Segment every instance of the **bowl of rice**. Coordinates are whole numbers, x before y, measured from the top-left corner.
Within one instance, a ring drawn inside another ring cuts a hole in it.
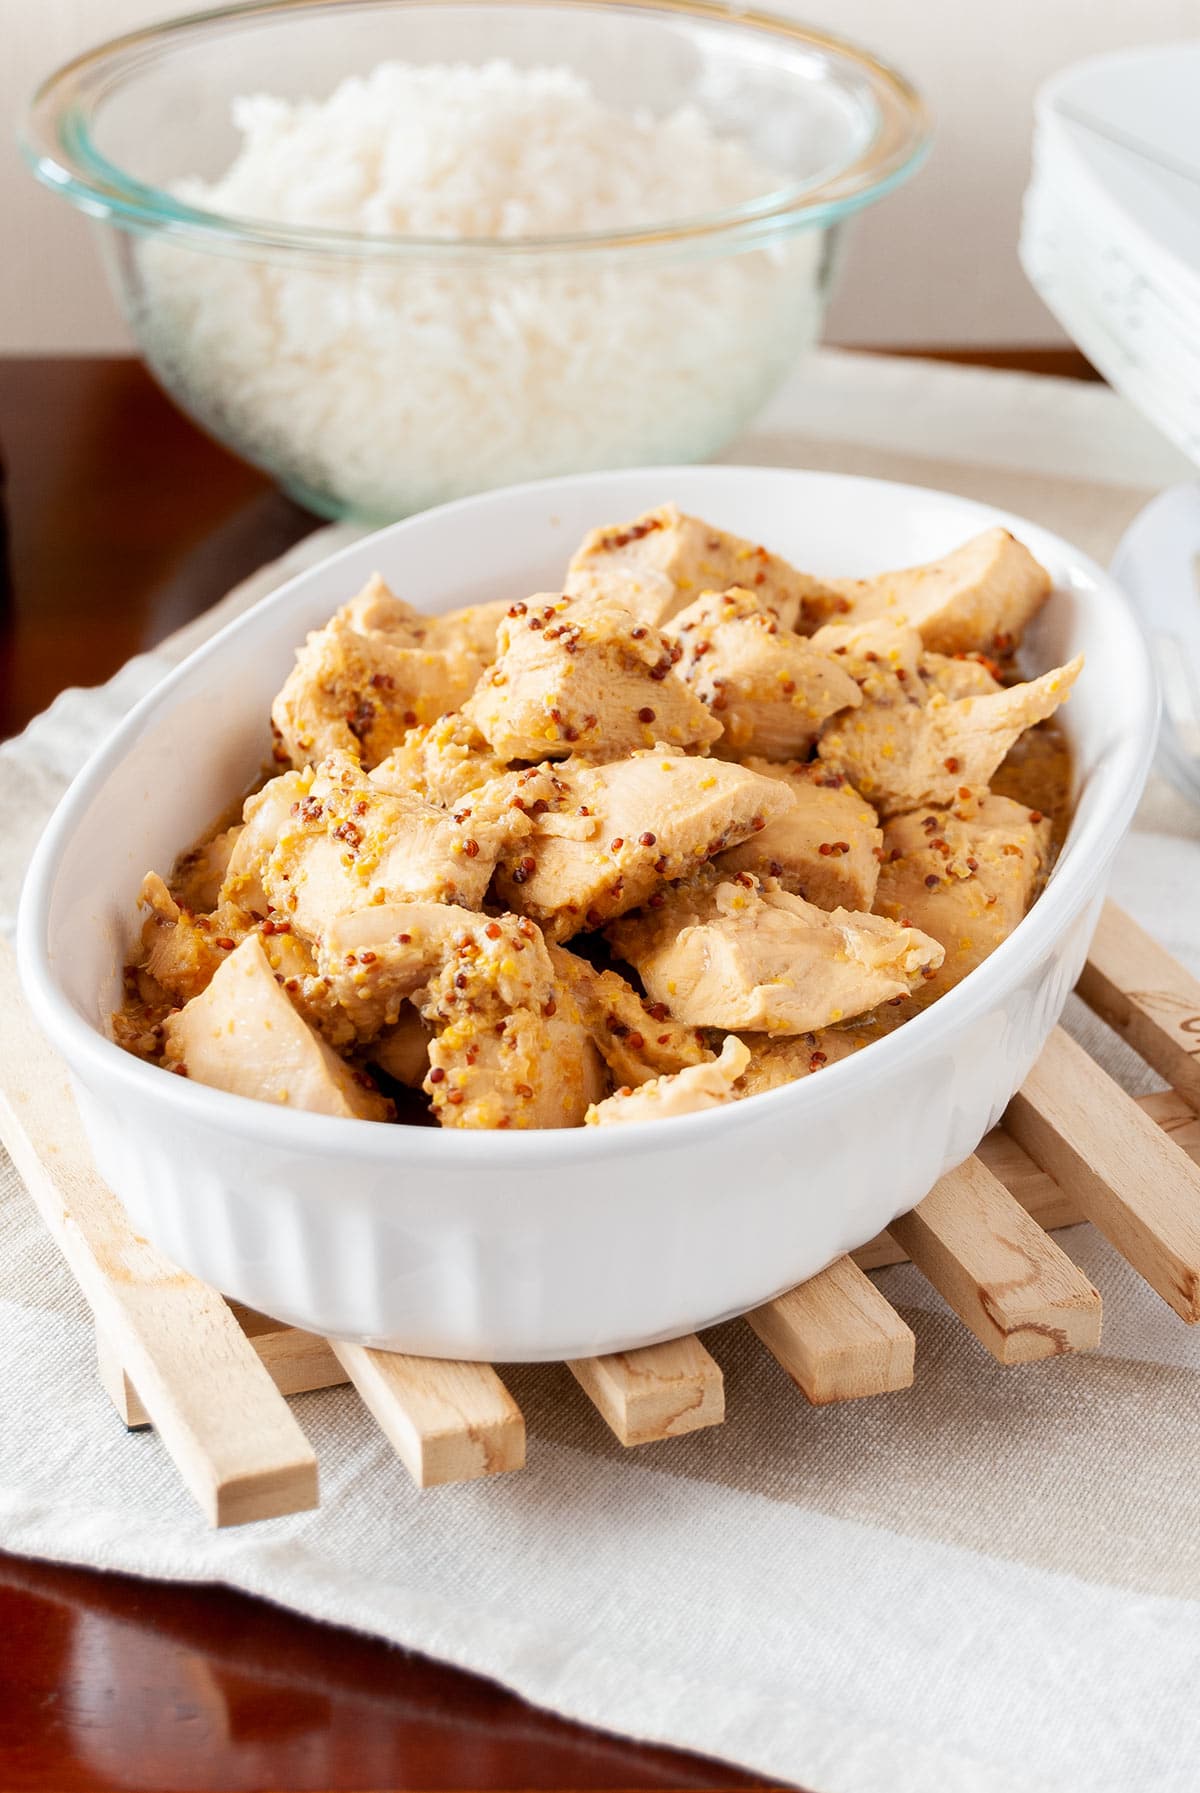
[[[35,173],[96,221],[105,265],[145,359],[160,383],[197,422],[319,514],[384,521],[474,491],[545,475],[710,457],[743,426],[817,338],[849,218],[914,172],[928,142],[924,107],[905,79],[857,47],[784,19],[692,0],[265,0],[169,22],[110,41],[55,72],[34,96],[23,139]]]

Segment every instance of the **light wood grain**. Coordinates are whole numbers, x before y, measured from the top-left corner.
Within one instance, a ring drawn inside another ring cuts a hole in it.
[[[814,1406],[875,1395],[911,1387],[913,1379],[915,1340],[912,1332],[858,1265],[845,1256],[803,1284],[745,1315],[753,1330]]]
[[[466,1481],[518,1469],[525,1462],[525,1428],[522,1413],[494,1370],[487,1364],[454,1362],[379,1351],[348,1342],[330,1341],[346,1373],[419,1488]]]
[[[1058,1028],[1006,1113],[1005,1126],[1027,1153],[1077,1200],[1082,1211],[1189,1325],[1200,1319],[1200,1170],[1166,1133],[1093,1062],[1085,1050]]]
[[[350,1379],[327,1339],[272,1319],[231,1300],[229,1305],[241,1327],[281,1393],[289,1396],[346,1384]]]
[[[1076,1198],[1038,1167],[1001,1125],[989,1132],[975,1154],[1046,1230],[1077,1224],[1086,1218]],[[1200,1119],[1190,1105],[1170,1089],[1134,1098],[1136,1105],[1158,1125],[1193,1162],[1200,1165]],[[887,1231],[850,1254],[861,1269],[872,1270],[908,1261],[908,1254]]]
[[[140,1429],[150,1426],[152,1422],[132,1382],[123,1369],[119,1356],[101,1329],[95,1327],[95,1340],[97,1369],[100,1382],[123,1422],[130,1429]]]
[[[290,1396],[345,1384],[350,1380],[326,1339],[273,1320],[230,1300],[229,1307],[281,1394]],[[97,1366],[102,1384],[125,1424],[132,1429],[148,1426],[152,1423],[117,1354],[98,1327],[96,1333]]]
[[[894,1236],[972,1332],[1001,1364],[1023,1363],[1096,1347],[1100,1338],[1101,1298],[1089,1281],[976,1156],[945,1175],[918,1207],[892,1224]]]
[[[1200,983],[1117,905],[1106,903],[1077,988],[1084,1001],[1115,1030],[1196,1109],[1200,1109]]]
[[[133,1232],[118,1201],[95,1172],[64,1065],[31,1020],[19,990],[11,948],[0,949],[0,1136],[120,1362],[140,1396],[180,1474],[211,1524],[223,1526],[310,1508],[317,1504],[317,1461],[294,1418],[220,1295],[184,1273]]]
[[[567,1366],[623,1446],[634,1446],[720,1424],[725,1417],[723,1376],[719,1366],[696,1337],[690,1336],[628,1352],[568,1361]]]

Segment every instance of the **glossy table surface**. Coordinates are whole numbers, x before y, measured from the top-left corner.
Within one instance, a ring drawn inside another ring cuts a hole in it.
[[[764,1784],[741,1770],[608,1737],[541,1713],[493,1685],[369,1639],[327,1628],[224,1589],[147,1583],[0,1556],[0,1789],[252,1789],[747,1788]],[[6,468],[6,552],[0,556],[0,736],[15,731],[69,683],[99,683],[131,655],[177,628],[317,524],[255,473],[210,442],[179,416],[132,361],[0,359],[0,453]],[[954,357],[1058,372],[1085,373],[1078,356],[1052,351]]]

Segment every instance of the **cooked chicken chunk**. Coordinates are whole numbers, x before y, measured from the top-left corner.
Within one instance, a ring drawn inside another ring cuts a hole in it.
[[[373,904],[409,899],[481,905],[500,850],[531,826],[521,810],[507,809],[502,820],[489,820],[468,808],[449,813],[414,795],[382,792],[349,756],[333,754],[308,775],[308,794],[297,800],[260,871],[266,900],[304,934],[317,938],[334,916]]]
[[[874,810],[841,775],[820,763],[774,762],[750,758],[743,762],[749,770],[781,780],[793,794],[794,804],[766,828],[717,856],[713,864],[726,875],[742,871],[776,878],[784,889],[826,909],[843,908],[864,913],[873,907],[883,839]]]
[[[750,1053],[735,1035],[728,1035],[718,1059],[652,1079],[636,1088],[622,1087],[607,1099],[588,1109],[586,1124],[600,1126],[667,1118],[722,1106],[738,1097],[733,1085],[749,1063]]]
[[[820,1029],[791,1036],[773,1038],[765,1034],[747,1033],[741,1037],[749,1052],[749,1060],[738,1081],[737,1092],[741,1097],[760,1094],[798,1080],[850,1055],[881,1035],[882,1030],[874,1020],[864,1024]]]
[[[385,758],[402,740],[409,727],[432,722],[463,703],[492,657],[496,626],[504,606],[488,605],[437,617],[422,616],[392,594],[377,574],[357,597],[335,614],[325,628],[310,634],[271,710],[282,753],[298,768],[339,750],[357,756],[369,768]]]
[[[324,1114],[379,1120],[392,1118],[394,1110],[363,1074],[352,1070],[298,1014],[277,982],[260,938],[253,934],[223,961],[205,990],[164,1023],[163,1065],[213,1087],[252,1098]]]
[[[206,988],[216,971],[244,937],[253,919],[232,905],[225,905],[210,915],[197,916],[174,900],[162,878],[151,872],[143,879],[138,905],[151,911],[142,929],[143,964],[148,973],[175,1002],[185,1004]]]
[[[453,712],[426,726],[409,729],[401,743],[371,771],[371,782],[391,794],[408,792],[420,796],[442,808],[457,809],[468,794],[507,771],[507,762],[495,755],[477,729],[460,712]]]
[[[772,879],[761,884],[748,873],[718,883],[711,876],[673,890],[661,908],[615,923],[606,932],[614,951],[637,969],[651,998],[670,1003],[677,1019],[697,1025],[788,1034],[807,1032],[871,1010],[879,1003],[909,992],[924,974],[942,964],[943,948],[928,936],[875,915],[822,910],[780,889]]]
[[[459,654],[487,664],[494,655],[496,631],[507,606],[502,600],[461,608],[437,615],[418,613],[392,593],[385,582],[377,573],[344,608],[343,613],[359,632],[438,653]]]
[[[533,760],[570,755],[602,762],[664,740],[677,749],[701,747],[720,737],[721,725],[673,671],[673,647],[650,625],[638,621],[622,604],[603,598],[579,600],[539,597],[512,606],[498,630],[496,661],[462,711],[504,760]]]
[[[708,1062],[713,1057],[695,1028],[679,1026],[672,1018],[666,1006],[643,999],[624,978],[611,969],[599,973],[585,960],[561,946],[550,945],[550,957],[559,984],[575,998],[583,1023],[618,1085],[636,1087],[652,1078]]]
[[[949,657],[926,651],[921,657],[920,676],[949,699],[988,694],[1000,689],[1000,683],[991,669],[992,662],[986,664],[981,659],[965,655]]]
[[[585,539],[571,561],[565,589],[574,597],[602,596],[616,600],[648,624],[660,627],[704,590],[721,590],[734,585],[752,588],[776,610],[784,627],[808,629],[845,606],[829,588],[758,546],[680,512],[668,504],[627,524],[595,530]]]
[[[993,693],[1001,688],[996,663],[985,656],[963,654],[951,657],[925,650],[918,630],[882,619],[826,624],[811,637],[812,645],[835,659],[855,681],[865,701],[891,701],[904,693],[922,702],[939,692],[949,699]]]
[[[500,861],[495,886],[504,904],[541,922],[549,938],[560,942],[655,898],[659,887],[696,869],[707,858],[761,830],[792,806],[792,793],[778,780],[764,778],[735,764],[676,755],[664,747],[610,765],[560,769],[568,792],[559,811],[534,818],[533,832]]]
[[[888,701],[906,693],[922,702],[926,694],[921,687],[933,683],[934,669],[956,664],[940,656],[931,656],[924,648],[917,630],[877,619],[864,622],[826,624],[810,638],[813,646],[837,661],[854,681],[861,694],[860,701]],[[974,692],[976,674],[970,674],[969,691]],[[984,689],[1000,688],[992,679]],[[989,678],[984,667],[978,671]]]
[[[1019,641],[1026,625],[1051,592],[1051,578],[1030,552],[1005,529],[995,528],[985,531],[939,561],[859,580],[829,580],[829,588],[848,602],[854,621],[881,617],[899,625],[908,624],[918,629],[926,646],[948,655],[975,649],[988,653],[1009,652]]]
[[[678,673],[716,714],[725,729],[718,750],[724,758],[754,754],[770,759],[785,759],[806,754],[826,718],[862,703],[857,683],[843,667],[805,638],[781,626],[776,612],[754,592],[734,587],[722,593],[708,592],[677,614],[663,632],[683,649]]]
[[[398,1020],[373,1042],[367,1055],[371,1063],[397,1082],[415,1089],[421,1087],[430,1067],[429,1047],[435,1031],[409,1002],[401,1004]]]
[[[1023,917],[1041,881],[1048,860],[1051,824],[1043,815],[1007,798],[986,792],[977,798],[969,797],[948,810],[922,809],[890,820],[884,830],[885,857],[875,905],[881,914],[909,922],[943,944],[946,960],[925,994],[927,1001],[963,979],[1009,935]]]
[[[822,733],[817,752],[824,763],[847,777],[884,817],[925,805],[949,805],[961,786],[985,786],[1023,730],[1051,715],[1065,701],[1083,663],[1080,657],[1029,682],[981,694],[952,699],[901,664],[888,670],[882,660],[863,687],[863,707],[833,720]],[[897,653],[903,661],[902,642],[909,632],[898,631]]]
[[[242,830],[240,823],[217,833],[180,857],[173,871],[170,886],[172,894],[181,904],[194,913],[209,913],[218,907],[229,864]]]
[[[589,1107],[604,1096],[608,1084],[599,1055],[568,1000],[555,1016],[528,1007],[496,1012],[485,1027],[473,1017],[453,1022],[439,1033],[430,1048],[431,1070],[424,1083],[442,1127],[507,1129],[566,1128],[581,1125]],[[446,1082],[433,1082],[437,1070],[444,1072]]]
[[[606,1084],[599,1058],[571,993],[558,987],[542,933],[528,918],[506,915],[491,917],[449,905],[414,903],[374,907],[341,917],[329,927],[319,957],[334,998],[358,1017],[361,1036],[397,1025],[408,1000],[436,1032],[429,1046],[430,1069],[423,1082],[441,1125],[460,1127],[556,1127],[580,1125],[589,1103],[602,1097]]]
[[[264,869],[282,833],[288,828],[299,805],[308,797],[312,775],[293,771],[277,776],[246,800],[243,811],[243,824],[231,852],[220,894],[221,903],[231,902],[260,918],[269,914],[271,905],[262,883]]]

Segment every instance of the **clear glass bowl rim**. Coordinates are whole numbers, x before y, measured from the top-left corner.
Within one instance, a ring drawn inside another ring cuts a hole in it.
[[[930,125],[925,104],[906,76],[846,39],[756,9],[733,11],[719,0],[601,0],[605,14],[645,13],[760,33],[823,53],[865,80],[878,117],[874,138],[862,153],[820,181],[780,188],[736,208],[624,232],[586,232],[549,236],[450,239],[335,231],[228,215],[187,204],[165,189],[141,183],[105,158],[92,140],[91,121],[99,103],[127,76],[136,76],[156,52],[191,35],[208,35],[251,19],[332,11],[343,0],[253,0],[190,14],[115,37],[74,58],[49,75],[34,93],[20,133],[21,147],[37,178],[91,215],[138,234],[167,232],[194,247],[272,256],[299,254],[305,259],[432,260],[449,264],[571,254],[744,248],[799,229],[826,227],[881,197],[915,170],[929,149]],[[518,0],[522,9],[598,11],[600,0]],[[357,5],[382,9],[429,4],[431,0],[357,0]],[[470,4],[503,10],[510,0],[470,0]]]

